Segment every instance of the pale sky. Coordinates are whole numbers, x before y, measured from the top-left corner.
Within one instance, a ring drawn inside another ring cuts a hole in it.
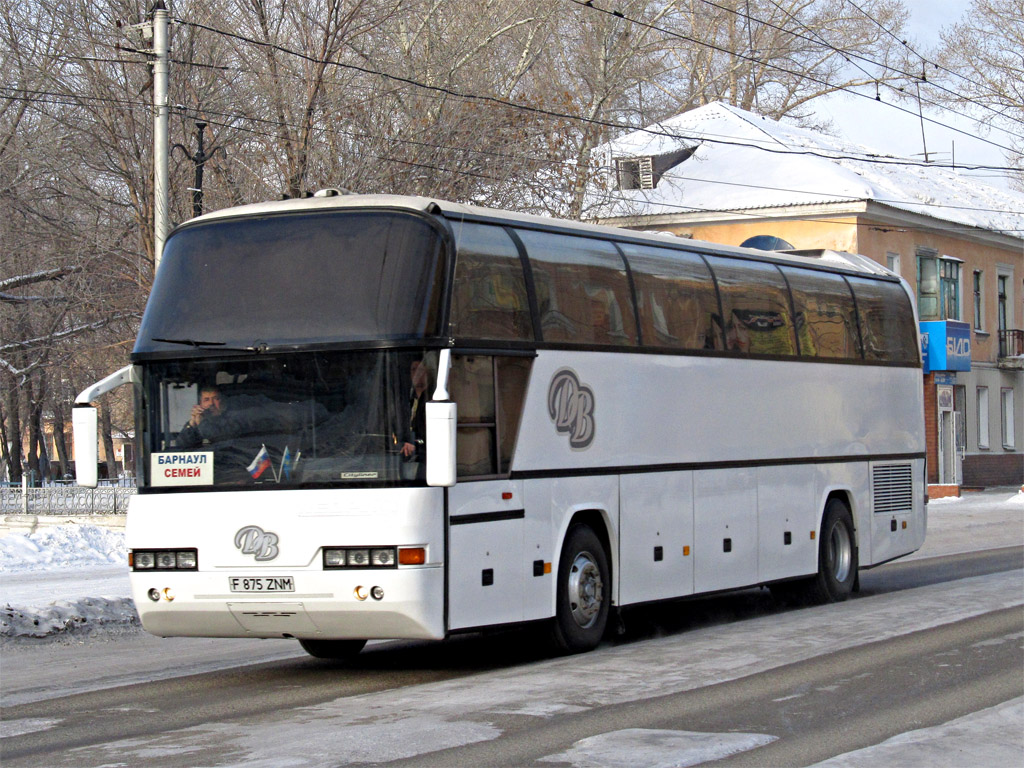
[[[821,100],[817,113],[831,117],[835,129],[845,138],[886,153],[906,157],[923,155],[921,122],[918,118],[872,100],[841,94]],[[974,137],[979,131],[970,120],[960,118],[945,111],[925,109],[925,116],[960,129],[970,135],[955,132],[929,122],[924,124],[924,138],[931,158],[947,161],[955,154],[956,163],[1004,166],[1006,162],[1003,151]],[[911,13],[909,21],[909,35],[921,46],[917,50],[937,44],[940,29],[958,22],[970,6],[970,0],[903,0]],[[989,172],[978,172],[979,178],[1000,186],[1006,184]],[[1009,145],[1007,137],[995,130],[987,138],[1000,144]],[[915,109],[911,101],[900,105],[905,109]],[[887,98],[882,90],[883,101]]]

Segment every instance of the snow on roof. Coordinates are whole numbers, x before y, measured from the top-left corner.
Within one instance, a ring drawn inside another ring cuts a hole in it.
[[[777,122],[716,101],[599,146],[594,154],[605,167],[613,167],[616,158],[664,155],[685,148],[697,148],[690,158],[665,172],[655,188],[591,193],[596,217],[681,214],[862,201],[868,201],[962,225],[1024,237],[1024,193],[992,187],[952,169],[899,159],[837,138]]]

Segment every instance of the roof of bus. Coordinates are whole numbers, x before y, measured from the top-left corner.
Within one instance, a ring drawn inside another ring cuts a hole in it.
[[[526,227],[576,233],[593,237],[640,242],[685,249],[784,262],[804,266],[815,264],[829,268],[895,278],[895,274],[873,260],[857,254],[828,250],[789,253],[736,247],[698,241],[656,231],[640,231],[488,208],[417,196],[340,194],[337,190],[327,189],[308,197],[251,204],[217,210],[186,222],[181,227],[218,219],[344,209],[399,209],[441,215],[453,222],[464,219],[499,221]]]

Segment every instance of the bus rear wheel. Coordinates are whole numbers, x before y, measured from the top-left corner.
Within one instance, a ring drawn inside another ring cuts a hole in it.
[[[789,603],[818,605],[833,602],[845,601],[854,589],[858,571],[858,553],[852,515],[846,503],[836,497],[827,502],[824,514],[819,543],[818,572],[811,578],[781,583],[772,586],[773,593],[784,602]]]
[[[361,652],[367,641],[351,639],[345,640],[329,640],[299,639],[300,646],[309,654],[317,658],[337,660],[350,660],[354,658]]]
[[[597,646],[603,636],[607,626],[610,598],[610,581],[607,555],[599,538],[588,525],[574,525],[568,532],[562,549],[557,576],[556,614],[552,626],[552,635],[555,646],[563,652],[576,653],[590,650]]]

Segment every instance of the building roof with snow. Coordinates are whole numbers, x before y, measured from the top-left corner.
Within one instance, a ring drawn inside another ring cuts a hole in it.
[[[591,215],[603,220],[639,217],[687,216],[704,213],[767,211],[762,210],[859,202],[873,203],[969,228],[1024,239],[1024,193],[991,186],[947,165],[929,164],[894,157],[827,135],[787,125],[717,102],[687,112],[597,147],[594,154],[604,166],[615,170],[611,191],[593,192]]]

